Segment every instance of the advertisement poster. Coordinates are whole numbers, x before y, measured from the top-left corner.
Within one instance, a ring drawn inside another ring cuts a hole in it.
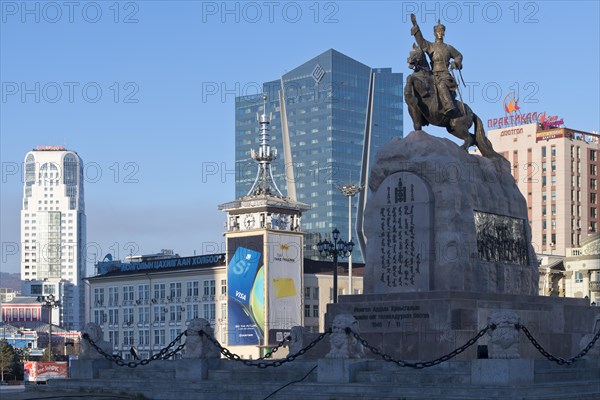
[[[297,235],[274,234],[268,233],[268,249],[269,253],[268,268],[269,336],[269,344],[275,344],[286,336],[292,327],[302,325],[301,315],[302,305],[301,301],[302,289],[302,238]]]
[[[250,237],[228,238],[228,254],[229,260],[227,268],[228,292],[227,306],[228,312],[228,345],[257,345],[262,344],[264,336],[263,330],[265,319],[265,299],[264,295],[265,281],[263,250],[263,236],[251,236]]]
[[[25,381],[34,382],[43,382],[49,379],[64,379],[68,378],[68,372],[67,362],[40,362],[26,361],[24,364]]]

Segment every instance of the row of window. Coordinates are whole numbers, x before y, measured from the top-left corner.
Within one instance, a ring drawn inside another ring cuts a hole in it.
[[[579,271],[575,271],[574,273],[575,283],[582,283],[584,277],[583,272]],[[600,282],[600,271],[598,271],[594,274],[597,282]]]
[[[139,347],[146,347],[151,345],[150,340],[150,330],[146,329],[138,330],[137,341],[134,330],[126,330],[122,332],[123,336],[123,340],[121,344],[119,341],[119,331],[111,330],[108,331],[108,341],[116,348],[121,346],[128,347],[136,346]],[[155,329],[153,332],[153,338],[152,345],[157,346],[166,346],[166,329]],[[180,333],[179,329],[169,329],[169,343],[175,340]]]
[[[3,319],[6,321],[20,320],[21,321],[35,321],[39,320],[40,316],[39,314],[39,310],[35,308],[34,309],[28,308],[4,308],[3,311]]]
[[[130,326],[136,324],[149,324],[151,321],[157,323],[179,323],[183,322],[185,317],[185,321],[202,317],[210,321],[216,320],[216,303],[204,303],[202,306],[202,315],[201,312],[200,304],[189,304],[185,306],[172,305],[168,307],[157,305],[153,307],[139,307],[136,314],[134,308],[112,309],[108,309],[107,312],[102,310],[94,310],[93,314],[94,322],[100,325],[105,323],[111,326],[115,326],[119,325]],[[220,320],[227,320],[227,303],[220,303]],[[122,317],[120,320],[120,312],[122,309]],[[137,319],[134,318],[137,313]]]
[[[109,287],[106,292],[108,297],[107,305],[112,306],[119,305],[119,294],[122,293],[122,298],[124,302],[130,302],[137,301],[139,304],[146,303],[151,299],[149,294],[153,294],[152,300],[182,301],[184,297],[200,297],[200,281],[189,281],[187,282],[157,283],[152,285],[152,292],[149,284],[130,285]],[[202,296],[216,296],[216,280],[211,279],[202,281]],[[105,304],[105,288],[94,288],[94,306],[102,306]],[[222,279],[220,283],[220,295],[227,295],[227,283],[226,279]],[[137,299],[134,298],[137,290]]]
[[[25,218],[29,218],[30,217],[34,218],[38,215],[36,213],[28,214],[30,213],[25,213],[24,216]],[[73,213],[63,213],[69,216],[67,217],[73,217]],[[69,220],[69,222],[72,222],[72,220]]]

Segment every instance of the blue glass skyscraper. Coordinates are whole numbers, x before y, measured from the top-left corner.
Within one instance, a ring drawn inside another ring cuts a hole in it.
[[[370,166],[378,149],[394,137],[403,137],[403,77],[401,73],[393,73],[390,68],[371,68],[335,50],[330,49],[285,74],[279,79],[263,83],[263,91],[268,97],[266,113],[272,112],[271,127],[271,145],[283,153],[279,92],[283,85],[286,104],[286,110],[293,162],[294,178],[298,201],[309,204],[312,208],[304,214],[302,228],[305,233],[305,257],[316,258],[318,254],[314,246],[321,235],[325,239],[336,226],[345,239],[348,231],[348,199],[336,188],[351,183],[358,183],[360,179],[367,124],[370,129],[371,150],[368,157]],[[249,151],[256,146],[258,140],[256,114],[263,111],[263,96],[255,95],[236,97],[236,198],[247,194],[255,180],[256,168]],[[282,156],[273,165],[273,173],[278,186],[285,194],[287,189],[285,177],[286,167]],[[360,248],[356,245],[353,260],[361,262]],[[367,118],[370,92],[372,96],[372,118]],[[357,198],[353,198],[353,221],[356,215]]]

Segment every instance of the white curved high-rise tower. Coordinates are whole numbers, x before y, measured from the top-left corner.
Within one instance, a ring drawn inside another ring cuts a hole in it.
[[[21,216],[21,279],[25,282],[23,286],[24,295],[39,296],[53,294],[61,300],[61,306],[53,311],[53,323],[68,329],[79,329],[83,322],[84,297],[83,282],[86,267],[85,261],[86,225],[84,194],[83,160],[76,152],[68,150],[61,146],[39,146],[26,154],[24,161],[24,189]]]

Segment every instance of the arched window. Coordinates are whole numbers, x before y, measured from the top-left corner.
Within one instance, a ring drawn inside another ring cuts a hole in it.
[[[25,179],[27,186],[30,186],[34,184],[35,180],[35,158],[33,154],[28,154],[26,158],[25,165]]]
[[[77,181],[77,177],[78,165],[77,158],[72,154],[66,154],[63,160],[64,180],[65,185],[76,185]]]

